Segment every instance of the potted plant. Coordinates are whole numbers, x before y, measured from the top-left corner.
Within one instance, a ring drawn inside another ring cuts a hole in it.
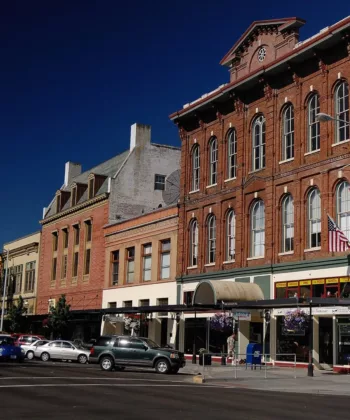
[[[219,313],[221,314],[215,314],[210,320],[210,326],[212,330],[223,332],[232,332],[233,328],[233,321],[232,317],[224,313]]]
[[[284,329],[287,333],[305,333],[306,329],[308,328],[309,322],[309,315],[304,311],[300,309],[295,309],[295,310],[287,312],[285,316],[284,317],[283,323]]]

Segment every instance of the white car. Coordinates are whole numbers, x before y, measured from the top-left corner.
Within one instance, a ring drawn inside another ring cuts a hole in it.
[[[34,357],[34,353],[37,348],[38,347],[46,344],[50,342],[51,341],[47,340],[41,339],[42,340],[37,340],[32,343],[28,344],[22,344],[21,347],[24,351],[25,353],[25,357],[30,360],[32,360]]]
[[[82,364],[87,363],[89,359],[90,351],[75,346],[72,342],[60,340],[56,340],[48,343],[42,346],[37,347],[34,353],[35,357],[39,358],[43,361],[48,361],[51,359],[66,360],[77,361]]]

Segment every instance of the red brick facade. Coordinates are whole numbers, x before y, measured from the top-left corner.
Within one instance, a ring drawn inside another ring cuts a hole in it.
[[[275,73],[259,76],[245,87],[244,81],[239,88],[232,83],[232,90],[218,100],[213,98],[191,112],[184,110],[170,117],[179,125],[182,143],[181,196],[178,261],[178,276],[189,275],[221,270],[314,259],[328,258],[332,256],[328,251],[327,213],[335,217],[335,188],[342,179],[350,180],[350,166],[340,173],[338,169],[350,162],[350,141],[334,144],[335,123],[320,123],[320,150],[307,154],[307,104],[311,94],[318,93],[320,101],[320,112],[334,115],[334,89],[343,80],[350,83],[350,45],[344,35],[331,49],[306,56],[304,61],[279,66]],[[307,194],[312,187],[318,187],[321,195],[321,249],[308,252],[306,238],[307,224],[306,220]],[[250,260],[250,208],[257,199],[263,200],[265,207],[265,257]],[[286,193],[291,194],[294,200],[294,252],[281,256],[281,202]],[[252,123],[259,114],[266,118],[266,162],[264,170],[252,171]],[[291,103],[294,108],[294,159],[282,162],[282,113],[286,105]],[[229,208],[234,209],[236,216],[236,253],[234,262],[225,263],[225,215]],[[216,265],[206,266],[207,234],[206,220],[209,213],[216,215]],[[237,178],[230,180],[227,171],[228,149],[227,134],[231,128],[235,128],[237,135],[237,159],[238,163]],[[189,223],[195,217],[199,224],[199,246],[197,267],[189,269]],[[214,135],[218,140],[218,159],[217,184],[208,188],[209,142]],[[191,192],[192,165],[190,152],[196,143],[200,148],[200,180],[199,191]]]
[[[53,299],[57,300],[62,294],[66,295],[67,301],[72,310],[81,310],[101,308],[104,278],[105,255],[103,226],[107,224],[109,208],[107,198],[101,201],[90,205],[86,208],[69,214],[63,217],[59,217],[54,220],[43,224],[37,296],[37,314],[44,314],[48,312],[48,300]],[[84,275],[86,240],[86,222],[91,223],[92,227],[90,269],[89,275]],[[62,279],[63,243],[63,229],[67,229],[69,233],[66,278]],[[58,233],[58,239],[56,280],[52,279],[53,261],[53,233]],[[73,278],[73,253],[79,250],[78,269],[78,275]],[[74,246],[74,228],[77,224],[80,226],[79,245]]]

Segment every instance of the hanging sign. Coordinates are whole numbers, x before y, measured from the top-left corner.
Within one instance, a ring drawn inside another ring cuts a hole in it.
[[[249,311],[240,311],[236,310],[238,311],[232,311],[232,316],[235,320],[246,321],[251,321],[251,312]]]

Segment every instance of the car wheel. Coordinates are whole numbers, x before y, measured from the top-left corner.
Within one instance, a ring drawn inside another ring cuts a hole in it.
[[[50,356],[49,353],[45,352],[41,354],[41,360],[45,362],[46,362],[50,360]]]
[[[100,361],[100,366],[102,370],[107,371],[112,371],[114,367],[114,363],[113,359],[109,356],[103,356]]]
[[[157,372],[158,373],[165,374],[169,372],[170,371],[170,367],[168,361],[165,359],[159,359],[156,363],[155,368]]]
[[[28,351],[26,355],[26,358],[30,360],[34,359],[34,352],[32,351]]]
[[[78,356],[78,362],[81,364],[86,364],[88,360],[87,356],[83,354],[82,354]]]

